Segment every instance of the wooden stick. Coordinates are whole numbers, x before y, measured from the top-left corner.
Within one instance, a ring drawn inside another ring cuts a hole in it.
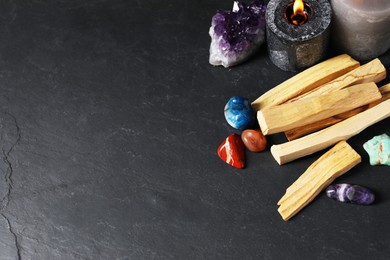
[[[366,128],[376,123],[377,122],[390,116],[390,99],[380,103],[380,104],[358,114],[345,120],[320,131],[305,136],[279,145],[275,145],[271,146],[271,152],[276,161],[281,165],[299,158],[313,153],[326,148],[342,140],[346,140],[362,131]]]
[[[345,173],[356,165],[361,162],[361,156],[351,147],[345,141],[341,141],[312,164],[287,190],[285,195],[279,200],[278,205],[280,205],[278,211],[284,220],[287,221],[313,200],[320,192],[334,181],[338,177]]]
[[[357,114],[370,108],[390,98],[390,83],[379,88],[380,93],[382,94],[382,98],[363,106],[354,109],[350,111],[339,114],[316,122],[299,127],[286,131],[285,134],[288,140],[291,141],[303,136],[322,129],[342,121]]]
[[[354,151],[348,144],[346,141],[340,141],[330,150],[329,151],[314,162],[295,182],[286,189],[286,193],[285,194],[277,203],[277,205],[281,205],[287,199],[295,193],[301,189],[305,188],[308,182],[312,181],[314,180],[313,173],[314,172],[313,168],[317,169],[319,162],[323,163],[323,157],[326,157],[326,154],[330,154],[332,150],[333,151],[337,152],[341,152],[342,151],[337,151],[336,148],[340,148],[340,150],[345,149]],[[349,153],[344,153],[352,155],[356,153],[350,151]],[[346,162],[350,159],[352,159],[350,157],[346,156]],[[324,172],[325,172],[325,169],[318,169]],[[353,158],[357,157],[356,155],[351,157]],[[354,161],[356,160],[352,160],[350,161]]]
[[[253,110],[259,110],[266,107],[283,103],[286,101],[313,89],[326,83],[358,67],[359,66],[359,62],[351,58],[349,55],[343,54],[322,62],[307,69],[266,92],[252,103]]]
[[[299,100],[333,92],[344,88],[352,85],[369,82],[373,82],[377,83],[381,81],[386,78],[386,70],[384,66],[378,58],[377,58],[367,63],[325,84],[307,92],[292,99],[288,102]]]
[[[346,112],[379,99],[382,97],[375,83],[371,82],[356,85],[324,95],[317,96],[275,106],[267,107],[257,112],[258,121],[263,134],[272,134],[288,130],[322,120],[341,113]]]

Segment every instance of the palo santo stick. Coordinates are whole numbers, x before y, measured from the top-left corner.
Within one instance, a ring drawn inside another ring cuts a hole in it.
[[[285,194],[277,203],[279,206],[291,196],[301,189],[304,189],[307,184],[307,183],[315,181],[315,177],[319,177],[317,176],[313,176],[313,172],[314,172],[313,168],[317,169],[316,167],[318,166],[318,162],[322,162],[321,158],[325,157],[325,155],[331,153],[332,149],[334,152],[336,148],[345,149],[351,152],[345,154],[346,158],[345,158],[347,162],[351,158],[347,156],[349,155],[347,154],[352,155],[356,153],[348,144],[346,141],[339,141],[334,147],[321,157],[308,168],[295,182],[286,189],[286,193]],[[352,156],[352,158],[354,157],[358,157],[356,156]],[[339,168],[339,165],[335,166]]]
[[[266,92],[253,102],[252,103],[253,110],[259,110],[266,107],[280,104],[286,102],[286,101],[313,89],[326,83],[354,69],[360,65],[358,61],[354,60],[350,56],[343,54],[322,62],[307,69]]]
[[[278,211],[284,220],[287,221],[313,200],[321,191],[329,185],[337,178],[361,162],[361,156],[351,147],[345,141],[341,141],[312,164],[287,190],[285,194],[278,203],[279,206]]]
[[[378,58],[373,60],[329,82],[305,93],[290,100],[288,102],[299,100],[316,96],[333,92],[344,88],[352,85],[369,82],[373,82],[377,83],[386,78],[386,70],[384,66]]]
[[[264,135],[272,134],[288,130],[322,120],[341,113],[346,112],[379,99],[382,97],[375,83],[371,82],[353,86],[327,94],[283,104],[264,108],[257,113],[258,122]]]
[[[299,127],[286,131],[285,134],[288,140],[291,141],[308,134],[325,128],[332,125],[342,121],[357,114],[370,108],[390,98],[390,83],[379,88],[380,93],[382,94],[382,98],[368,104],[352,110],[347,112],[342,113],[316,122]]]
[[[286,143],[271,146],[271,152],[276,161],[281,165],[294,160],[321,150],[330,146],[342,140],[346,140],[359,133],[366,128],[376,123],[377,122],[390,116],[390,98],[371,108],[345,120],[322,130]]]

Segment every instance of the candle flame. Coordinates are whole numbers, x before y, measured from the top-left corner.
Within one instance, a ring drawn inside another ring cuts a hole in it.
[[[296,1],[292,2],[286,7],[285,12],[285,16],[290,23],[296,25],[300,26],[308,21],[308,15],[306,12],[307,5],[306,4],[303,0],[294,0]]]
[[[293,8],[294,16],[299,15],[304,15],[304,4],[302,0],[295,0],[294,3]]]

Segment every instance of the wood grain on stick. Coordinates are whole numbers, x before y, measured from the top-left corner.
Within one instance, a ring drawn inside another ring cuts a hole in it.
[[[355,115],[372,107],[390,98],[390,83],[379,88],[382,98],[363,106],[354,109],[334,116],[312,123],[286,131],[285,134],[289,141],[294,140],[305,135],[309,134],[335,124]]]
[[[324,149],[342,140],[346,140],[362,131],[373,124],[390,116],[390,99],[389,99],[369,109],[351,117],[343,121],[324,129],[286,143],[271,146],[271,152],[276,161],[281,165],[302,157]]]
[[[313,66],[294,76],[273,88],[268,91],[252,102],[252,106],[255,111],[262,109],[266,107],[280,104],[297,96],[307,92],[332,80],[356,68],[360,65],[358,61],[352,59],[349,55],[343,54],[327,60]]]
[[[295,215],[315,198],[322,190],[328,186],[338,177],[345,173],[356,165],[361,162],[361,157],[346,141],[341,141],[318,159],[287,189],[285,195],[279,200],[278,204],[279,206],[278,211],[285,222]]]
[[[342,89],[349,86],[358,84],[362,83],[373,82],[378,83],[386,78],[386,69],[379,59],[377,58],[369,62],[329,82],[294,98],[288,101],[290,102],[329,93]]]
[[[378,89],[375,83],[371,82],[356,85],[340,90],[335,91],[331,93],[279,105],[264,108],[257,113],[258,122],[264,135],[272,134],[288,130],[322,120],[341,113],[346,112],[379,99],[381,98],[381,94]]]

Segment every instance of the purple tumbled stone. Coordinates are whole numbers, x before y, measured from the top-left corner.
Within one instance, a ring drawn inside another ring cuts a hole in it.
[[[365,187],[357,185],[345,184],[335,184],[329,186],[326,190],[326,195],[330,198],[334,199],[341,202],[348,202],[357,204],[362,205],[368,205],[372,204],[375,200],[375,196],[373,192],[369,189]]]
[[[244,3],[236,1],[234,3],[233,10],[230,11],[218,10],[216,14],[212,17],[212,21],[209,33],[211,37],[210,53],[209,62],[213,65],[221,65],[225,67],[228,67],[236,65],[242,62],[253,54],[263,43],[265,39],[265,18],[266,2],[263,0],[256,0],[248,5]]]

